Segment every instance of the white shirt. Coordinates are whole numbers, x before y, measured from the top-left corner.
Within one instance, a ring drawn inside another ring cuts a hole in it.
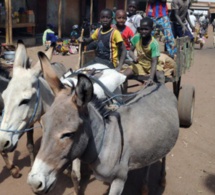
[[[131,17],[127,17],[127,20],[125,24],[126,26],[130,27],[134,34],[136,34],[137,30],[137,29],[140,25],[140,21],[142,18],[143,17],[139,14],[135,14],[137,15],[132,15]]]
[[[205,16],[204,15],[199,18],[199,22],[201,23],[205,20]]]
[[[193,27],[197,26],[196,25],[197,20],[195,16],[193,15],[189,15],[190,21]]]

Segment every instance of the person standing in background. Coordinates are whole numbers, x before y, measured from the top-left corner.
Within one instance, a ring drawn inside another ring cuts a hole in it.
[[[194,39],[194,38],[188,27],[187,23],[187,21],[190,26],[193,32],[195,29],[191,22],[189,17],[188,10],[191,4],[191,0],[173,0],[171,6],[172,10],[171,12],[170,19],[172,23],[172,28],[173,34],[175,38],[180,37],[188,36],[192,42]]]
[[[197,20],[195,16],[192,11],[191,11],[189,16],[191,24],[195,27],[196,27]]]
[[[191,24],[190,19],[188,12],[188,10],[191,4],[191,0],[173,0],[171,5],[172,9],[170,16],[170,20],[172,23],[172,28],[173,34],[175,38],[180,37],[188,36],[192,42],[194,39],[194,38],[188,27],[187,22],[192,30],[193,31],[195,31],[195,29],[193,25]]]
[[[171,27],[170,21],[168,15],[168,11],[167,7],[166,0],[148,0],[148,3],[146,9],[146,16],[150,17],[153,21],[155,26],[157,26],[161,27],[160,31],[161,30],[164,36],[166,49],[169,55],[173,58],[176,53],[175,41]],[[152,31],[152,35],[154,36],[155,31]]]
[[[215,48],[215,20],[214,18],[212,23],[213,31],[213,45]]]
[[[125,25],[129,27],[133,32],[135,34],[137,33],[137,29],[140,25],[140,21],[142,18],[142,16],[141,15],[136,13],[137,9],[137,7],[138,3],[136,1],[132,0],[130,0],[128,4],[128,10],[127,19]]]
[[[201,23],[205,18],[205,16],[203,14],[202,12],[199,17],[199,26]]]
[[[190,21],[194,28],[196,29],[197,18],[195,16],[191,10],[189,15]],[[195,34],[193,33],[191,28],[189,24],[187,24],[189,29],[192,34],[193,35]]]

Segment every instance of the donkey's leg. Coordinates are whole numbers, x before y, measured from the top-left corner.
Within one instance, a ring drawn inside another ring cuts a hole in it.
[[[163,157],[162,160],[161,169],[161,173],[160,184],[164,189],[166,185],[166,157]]]
[[[128,170],[124,168],[123,170],[123,167],[120,171],[120,174],[117,178],[117,174],[114,180],[112,182],[110,186],[110,188],[109,195],[118,195],[122,194],[122,192],[124,188],[124,186],[128,176]]]
[[[74,161],[73,159],[72,165],[71,178],[74,186],[75,194],[76,195],[80,194],[79,193],[80,185],[81,175],[80,170],[81,172],[81,161],[79,159],[75,159]]]
[[[34,155],[34,147],[33,134],[33,130],[29,130],[31,131],[27,131],[27,148],[29,152],[30,157],[31,167],[32,167],[34,160],[35,156]],[[30,128],[33,127],[32,125]]]
[[[20,171],[18,167],[16,166],[10,161],[8,156],[7,153],[5,153],[1,152],[1,154],[5,162],[6,166],[10,171],[12,176],[15,178],[18,178],[22,175],[18,172]]]
[[[126,175],[126,178],[115,178],[112,182],[110,188],[109,195],[121,195],[122,192],[124,188],[124,185],[126,181],[127,177]]]
[[[144,167],[145,171],[145,174],[143,180],[142,195],[148,195],[149,191],[148,186],[149,174],[151,165]]]

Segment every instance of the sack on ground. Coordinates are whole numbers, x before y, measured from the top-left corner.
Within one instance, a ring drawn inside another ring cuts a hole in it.
[[[161,65],[164,70],[165,77],[166,76],[171,76],[174,72],[176,67],[176,63],[172,58],[167,55],[163,53],[161,53],[159,59]]]

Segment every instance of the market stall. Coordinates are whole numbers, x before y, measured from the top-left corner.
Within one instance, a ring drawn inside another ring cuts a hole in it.
[[[4,30],[5,31],[6,41],[7,44],[12,44],[13,42],[13,29],[22,28],[26,30],[26,33],[30,34],[34,36],[35,34],[35,18],[33,10],[26,10],[23,8],[18,9],[20,10],[12,10],[12,7],[11,0],[4,0],[4,3],[1,3],[0,10],[0,28]]]

